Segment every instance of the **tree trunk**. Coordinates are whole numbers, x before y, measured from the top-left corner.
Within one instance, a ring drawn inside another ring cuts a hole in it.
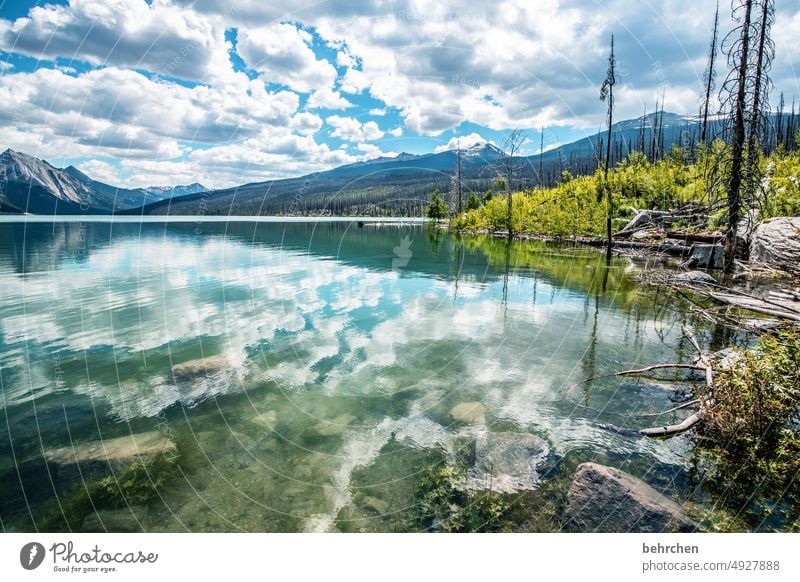
[[[724,269],[727,274],[733,273],[736,250],[737,227],[739,222],[741,202],[741,193],[745,139],[745,122],[746,90],[749,52],[752,0],[745,0],[745,13],[741,36],[740,58],[737,83],[737,94],[734,105],[735,109],[734,115],[731,172],[728,188],[728,220],[725,238],[724,259]]]

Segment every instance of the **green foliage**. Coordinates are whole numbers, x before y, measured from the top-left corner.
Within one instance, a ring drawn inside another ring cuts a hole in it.
[[[782,154],[782,152],[772,156],[767,163],[767,174],[768,178],[766,195],[764,204],[762,208],[763,218],[769,218],[779,216],[800,216],[800,151],[795,151],[788,154]]]
[[[87,481],[75,487],[60,498],[58,507],[38,521],[37,526],[44,531],[80,531],[85,517],[93,512],[98,511],[148,505],[159,501],[164,490],[178,482],[182,476],[178,457],[174,455],[159,454],[151,458],[137,461],[117,472],[95,481]]]
[[[427,217],[437,222],[447,217],[448,211],[447,206],[438,189],[433,192],[431,199],[431,202],[427,209],[426,213]]]
[[[716,374],[712,396],[715,402],[705,417],[699,447],[711,460],[707,471],[709,478],[723,489],[729,504],[745,507],[753,497],[769,496],[788,505],[790,518],[797,520],[800,509],[800,330],[787,325],[762,336],[752,350],[739,350],[737,362]]]
[[[512,203],[512,228],[515,233],[564,237],[604,235],[607,206],[606,187],[610,188],[613,224],[618,227],[632,216],[633,209],[669,210],[690,203],[701,205],[725,201],[729,160],[723,142],[717,141],[707,146],[700,145],[694,153],[695,163],[690,163],[684,150],[675,147],[664,159],[652,163],[641,153],[633,153],[611,170],[606,184],[602,171],[590,176],[574,176],[566,170],[555,187],[514,193]],[[766,195],[753,202],[761,208],[763,218],[781,215],[800,215],[800,152],[787,153],[779,150],[769,157],[758,161],[768,178]],[[468,212],[454,221],[454,227],[469,232],[506,230],[507,226],[507,196],[489,196],[481,208],[468,208]],[[726,216],[722,210],[710,218],[709,229],[725,226]]]
[[[474,210],[478,210],[481,206],[481,202],[477,195],[473,191],[470,195],[466,203],[465,208],[466,211]]]
[[[96,507],[113,508],[124,507],[131,505],[149,504],[160,499],[160,491],[176,480],[180,473],[173,458],[160,454],[151,459],[137,461],[120,473],[103,478],[96,485],[91,493],[92,500]]]
[[[501,494],[490,492],[468,492],[465,487],[466,475],[463,469],[442,464],[426,468],[419,482],[417,491],[416,520],[419,529],[449,532],[477,532],[514,531],[509,522],[511,507],[508,499]]]

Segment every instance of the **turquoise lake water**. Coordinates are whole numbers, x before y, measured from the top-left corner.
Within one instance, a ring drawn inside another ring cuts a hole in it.
[[[690,445],[685,436],[664,441],[628,437],[602,429],[601,422],[637,428],[655,423],[636,414],[674,407],[670,386],[606,377],[566,391],[572,384],[621,369],[662,362],[689,361],[693,351],[679,332],[688,315],[670,303],[654,304],[631,279],[642,265],[622,258],[607,265],[599,253],[527,242],[458,238],[417,223],[359,225],[356,221],[307,222],[6,222],[0,223],[0,526],[7,531],[57,530],[168,531],[395,531],[413,510],[415,483],[428,463],[447,463],[461,443],[494,432],[539,436],[544,444],[535,480],[545,480],[580,461],[593,460],[624,468],[679,500],[692,489]],[[58,450],[153,434],[179,469],[162,488],[156,475],[157,499],[130,496],[110,509],[73,501],[120,466],[87,463],[73,468],[57,464]],[[679,421],[681,412],[661,418],[665,422]]]

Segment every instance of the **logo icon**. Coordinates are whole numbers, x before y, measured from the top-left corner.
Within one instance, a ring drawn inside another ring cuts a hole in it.
[[[29,542],[23,546],[20,552],[20,562],[23,568],[27,570],[33,570],[40,566],[45,557],[45,549],[43,545],[37,542]]]
[[[392,269],[395,270],[405,267],[408,263],[413,254],[411,247],[414,241],[411,241],[409,236],[403,236],[399,245],[394,247],[393,250],[395,256],[392,260]]]

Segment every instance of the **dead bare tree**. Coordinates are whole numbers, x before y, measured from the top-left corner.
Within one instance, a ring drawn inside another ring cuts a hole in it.
[[[715,67],[715,63],[717,51],[718,37],[719,13],[719,2],[717,2],[715,14],[713,33],[709,53],[708,67],[704,75],[704,80],[706,88],[705,95],[703,102],[703,107],[701,131],[700,141],[705,144],[707,139],[708,116],[711,98],[711,94],[714,88],[714,83],[716,75]]]
[[[768,98],[771,87],[769,73],[774,55],[774,43],[769,35],[774,18],[774,0],[761,0],[760,20],[756,29],[758,35],[754,42],[757,48],[753,65],[755,69],[752,91],[752,108],[750,114],[747,147],[747,158],[745,174],[745,182],[747,189],[747,202],[751,205],[755,203],[756,188],[760,181],[760,177],[757,172],[757,160],[767,130],[768,104]]]
[[[606,256],[609,261],[612,254],[612,201],[611,190],[608,183],[608,177],[611,153],[611,143],[613,120],[613,109],[614,105],[613,88],[616,82],[615,70],[616,66],[614,51],[614,38],[612,34],[611,39],[611,47],[608,62],[607,76],[601,87],[600,100],[608,103],[607,116],[607,134],[606,153],[604,165],[604,180],[603,184],[606,196],[607,206],[606,226],[607,242]]]
[[[514,157],[519,154],[520,149],[527,139],[525,133],[519,129],[515,129],[505,140],[503,148],[503,164],[505,172],[505,177],[507,193],[507,218],[508,238],[510,241],[513,236],[512,219],[512,199],[513,187]]]
[[[734,268],[737,232],[741,206],[741,189],[744,177],[746,134],[747,85],[751,46],[753,0],[734,0],[733,18],[742,22],[729,33],[728,38],[735,39],[726,48],[723,42],[723,51],[727,53],[728,61],[731,71],[723,87],[723,92],[727,93],[727,100],[731,107],[731,113],[733,120],[733,138],[731,146],[731,169],[728,183],[727,202],[728,217],[724,245],[724,269],[726,273],[732,273]]]
[[[462,156],[460,146],[460,141],[457,141],[457,151],[456,149],[457,159],[455,181],[455,186],[457,198],[457,214],[460,216],[462,212],[463,204],[463,193],[462,170]]]

